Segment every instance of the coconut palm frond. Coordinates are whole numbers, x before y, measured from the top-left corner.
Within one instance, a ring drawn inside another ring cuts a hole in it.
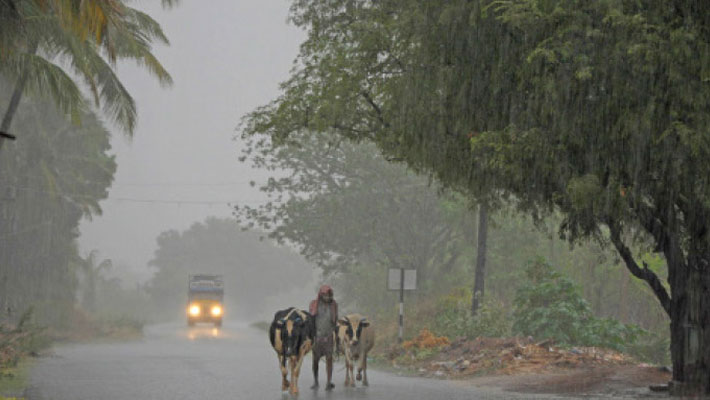
[[[138,10],[131,8],[127,8],[127,12],[133,22],[139,31],[146,35],[150,40],[157,40],[166,45],[169,45],[169,40],[162,29],[159,23],[147,14]]]
[[[9,57],[2,65],[2,70],[8,72],[10,76],[20,77],[25,74],[29,77],[26,88],[31,92],[41,96],[51,95],[59,109],[63,112],[71,115],[73,121],[78,122],[82,111],[86,108],[80,90],[70,76],[58,66],[39,55],[31,53],[20,53]]]
[[[98,85],[102,108],[107,115],[123,129],[128,136],[132,136],[137,120],[137,112],[135,102],[130,94],[118,78],[108,62],[101,57],[97,52],[88,52],[86,57]]]
[[[173,82],[171,76],[163,66],[151,52],[151,38],[136,24],[127,24],[121,29],[110,30],[110,34],[113,36],[116,46],[116,53],[118,58],[135,60],[139,65],[147,69],[150,74],[156,77],[162,86],[170,86]]]
[[[47,54],[49,59],[55,59],[59,58],[72,68],[75,73],[82,78],[89,89],[93,97],[96,106],[100,105],[100,96],[94,73],[92,66],[88,61],[88,53],[97,51],[95,46],[91,41],[81,40],[75,35],[62,28],[59,24],[54,24],[47,27],[51,30],[51,34],[43,44],[42,52]]]

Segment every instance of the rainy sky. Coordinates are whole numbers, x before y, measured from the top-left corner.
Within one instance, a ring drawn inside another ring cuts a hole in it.
[[[245,113],[273,99],[278,94],[278,83],[286,78],[304,34],[286,21],[290,0],[183,0],[177,8],[162,10],[157,0],[135,5],[151,15],[162,25],[172,45],[157,47],[154,52],[174,78],[173,88],[164,89],[144,71],[133,65],[119,65],[119,76],[136,100],[139,112],[139,122],[134,138],[130,141],[115,128],[112,143],[119,167],[108,199],[102,202],[103,215],[82,223],[80,242],[82,255],[96,248],[102,258],[110,258],[137,279],[147,279],[151,273],[146,267],[156,247],[155,236],[167,229],[183,230],[209,216],[229,217],[232,213],[226,202],[256,204],[265,198],[248,181],[266,178],[265,173],[251,170],[248,165],[238,162],[240,143],[233,140],[239,119]]]

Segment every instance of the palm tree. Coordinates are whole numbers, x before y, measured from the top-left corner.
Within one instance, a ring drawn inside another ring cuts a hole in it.
[[[151,52],[152,43],[156,41],[168,44],[168,40],[157,22],[146,14],[127,6],[120,0],[97,0],[89,1],[63,0],[6,0],[0,8],[0,21],[8,21],[8,25],[0,30],[0,72],[15,79],[15,86],[7,109],[0,125],[0,131],[8,131],[22,96],[28,90],[40,95],[49,95],[63,112],[71,115],[74,121],[78,121],[81,112],[86,106],[78,85],[59,65],[68,65],[74,74],[82,79],[90,90],[96,105],[101,107],[130,136],[135,128],[136,114],[135,102],[115,74],[114,68],[118,59],[132,59],[142,65],[164,85],[170,85],[172,81],[170,75]],[[163,0],[165,6],[175,5],[176,0]]]
[[[109,270],[112,266],[112,261],[109,259],[105,259],[98,263],[98,254],[97,250],[92,250],[85,259],[81,259],[81,265],[85,280],[85,286],[82,299],[82,306],[88,311],[92,312],[96,310],[96,284],[98,279],[101,279],[102,272]]]

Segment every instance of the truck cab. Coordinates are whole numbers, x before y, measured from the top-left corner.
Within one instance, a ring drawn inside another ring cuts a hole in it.
[[[213,323],[217,327],[221,326],[224,312],[223,303],[224,290],[223,277],[220,275],[195,274],[189,275],[188,284],[188,293],[187,320],[188,326],[193,326],[199,322]]]

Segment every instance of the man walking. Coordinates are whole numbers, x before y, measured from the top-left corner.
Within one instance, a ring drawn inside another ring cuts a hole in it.
[[[325,389],[329,391],[335,387],[332,382],[333,360],[334,345],[336,341],[335,336],[338,317],[338,309],[336,301],[333,298],[333,291],[331,287],[327,285],[322,285],[318,292],[317,298],[310,303],[309,312],[315,317],[316,333],[315,344],[313,348],[313,365],[314,383],[311,389],[316,389],[319,387],[318,378],[318,365],[321,357],[326,357],[327,379],[327,383]]]

